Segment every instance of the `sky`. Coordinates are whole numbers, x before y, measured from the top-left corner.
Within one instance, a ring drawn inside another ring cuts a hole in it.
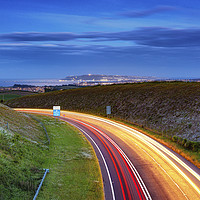
[[[0,79],[17,79],[56,78],[60,79],[70,75],[95,74],[119,75],[150,76],[165,78],[200,78],[200,0],[164,0],[160,1],[156,0],[59,0],[0,0]]]

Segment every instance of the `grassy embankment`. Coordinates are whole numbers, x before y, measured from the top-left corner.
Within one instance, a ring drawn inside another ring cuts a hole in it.
[[[45,125],[51,140],[50,146],[46,144],[47,140],[44,132],[40,124],[28,116],[12,110],[7,107],[0,104],[0,187],[0,199],[32,199],[44,173],[43,168],[49,168],[50,172],[45,180],[43,187],[39,194],[38,199],[103,199],[103,192],[100,172],[97,160],[91,147],[85,139],[85,137],[72,127],[63,122],[46,117],[39,117]],[[7,121],[8,123],[8,129],[7,129]]]
[[[150,132],[156,133],[154,137],[161,137],[171,141],[166,143],[172,142],[179,152],[185,150],[190,154],[184,157],[190,157],[190,155],[197,154],[193,159],[197,160],[194,162],[200,162],[199,149],[200,133],[200,83],[172,82],[153,82],[151,83],[127,84],[121,85],[101,86],[84,88],[71,90],[59,91],[37,95],[24,97],[14,100],[8,101],[7,105],[14,107],[41,108],[52,108],[53,105],[60,105],[62,110],[67,110],[83,112],[102,116],[106,116],[105,107],[109,104],[112,108],[112,113],[111,118],[124,121]]]

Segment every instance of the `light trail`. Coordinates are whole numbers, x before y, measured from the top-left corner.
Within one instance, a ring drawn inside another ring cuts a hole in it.
[[[160,144],[156,141],[140,132],[131,128],[126,126],[119,123],[113,122],[113,121],[94,116],[88,115],[86,116],[89,118],[90,118],[107,123],[111,125],[113,125],[126,131],[132,134],[143,142],[145,143],[149,143],[147,145],[162,156],[175,167],[175,169],[179,171],[186,179],[187,180],[192,184],[199,194],[200,194],[200,190],[195,186],[185,174],[182,174],[182,171],[167,157],[160,151],[161,150],[165,152],[167,154],[175,160],[181,165],[188,171],[197,179],[200,181],[200,175],[198,174],[192,169],[187,165],[180,159],[166,148]],[[67,113],[73,113],[73,115],[87,115],[85,114],[80,114],[72,112],[68,112],[67,110]],[[161,149],[159,150],[157,148]],[[65,112],[64,110],[63,112]]]
[[[79,120],[74,120],[77,121],[90,127],[97,131],[112,143],[115,147],[120,153],[120,154],[126,162],[130,168],[132,172],[135,176],[144,194],[146,199],[150,200],[152,199],[145,185],[136,169],[130,160],[120,147],[110,138],[104,133],[100,130],[91,125],[88,124]]]
[[[125,176],[124,171],[119,161],[119,160],[114,152],[110,146],[103,137],[103,136],[98,135],[99,133],[101,134],[99,130],[96,128],[92,126],[81,121],[75,120],[73,119],[72,121],[78,122],[78,123],[83,125],[91,130],[100,140],[107,150],[107,151],[109,154],[115,167],[121,187],[123,196],[123,199],[132,199],[130,192],[130,185],[129,187]],[[135,185],[136,190],[140,200],[145,199],[146,199],[143,193],[144,192],[139,191],[138,187],[134,179],[133,178],[132,173],[129,173],[129,176],[131,176],[133,181]],[[120,174],[121,174],[123,178],[124,185],[123,187],[121,176],[120,178]],[[128,165],[126,162],[124,162],[128,168],[129,172],[130,172]],[[125,192],[126,191],[128,197],[126,197]],[[118,170],[118,166],[120,170],[119,172]],[[112,145],[116,148],[117,150],[116,146]],[[72,124],[74,123],[68,122]],[[109,139],[111,140],[110,137]],[[122,158],[121,154],[120,155]],[[125,161],[124,158],[123,160]],[[63,119],[62,117],[61,119]],[[115,163],[116,161],[116,165]],[[124,189],[125,187],[125,191]]]

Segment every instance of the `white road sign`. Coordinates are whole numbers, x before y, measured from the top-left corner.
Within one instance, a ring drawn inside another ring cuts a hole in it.
[[[53,116],[60,116],[60,106],[53,106]]]

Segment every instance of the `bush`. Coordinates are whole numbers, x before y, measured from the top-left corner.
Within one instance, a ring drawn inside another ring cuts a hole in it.
[[[192,142],[191,141],[187,141],[184,145],[185,148],[188,149],[192,149]]]
[[[182,146],[185,146],[185,144],[187,141],[188,140],[184,138],[182,141]]]
[[[183,139],[184,138],[178,137],[178,139],[177,143],[180,145],[182,145]]]
[[[173,143],[174,142],[177,142],[178,140],[178,138],[175,134],[172,138]]]
[[[199,142],[192,142],[192,151],[196,151],[195,152],[199,150]]]

